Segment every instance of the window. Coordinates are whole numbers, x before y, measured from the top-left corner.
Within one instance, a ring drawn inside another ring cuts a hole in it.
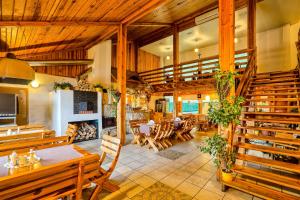
[[[182,103],[182,113],[184,113],[197,114],[199,111],[199,107],[198,100],[183,100]]]
[[[173,102],[173,96],[165,96],[166,102],[167,102],[166,105],[166,112],[168,113],[173,112],[174,105]]]

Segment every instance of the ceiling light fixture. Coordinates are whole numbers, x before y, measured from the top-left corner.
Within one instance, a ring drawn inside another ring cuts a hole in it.
[[[37,80],[33,80],[31,83],[31,87],[36,88],[38,88],[40,85],[38,81]]]
[[[198,47],[197,49],[196,47],[194,50],[195,53],[198,53],[199,51]]]

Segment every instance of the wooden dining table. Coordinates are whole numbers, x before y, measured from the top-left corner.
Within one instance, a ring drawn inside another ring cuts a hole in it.
[[[66,145],[43,149],[36,151],[36,156],[40,158],[40,160],[29,166],[16,168],[7,168],[5,164],[8,162],[8,155],[2,156],[0,158],[0,200],[2,194],[7,197],[3,199],[14,199],[15,197],[20,200],[20,195],[29,196],[24,199],[38,199],[44,195],[63,195],[58,197],[64,197],[64,195],[71,195],[72,193],[76,193],[76,199],[80,199],[82,190],[90,185],[91,183],[89,178],[95,177],[101,175],[99,171],[99,161],[100,157],[96,154],[92,154],[76,145],[70,144],[71,145]],[[38,176],[42,176],[42,179],[34,179]],[[75,184],[75,189],[68,189]],[[53,179],[52,176],[57,176],[59,179]],[[42,185],[36,183],[42,180]],[[75,165],[80,168],[76,171]],[[61,194],[61,193],[64,188],[66,192]],[[33,187],[27,187],[30,185],[36,185]],[[50,168],[56,171],[49,171]],[[45,181],[47,178],[50,182]],[[76,180],[73,180],[75,175]],[[23,189],[27,191],[24,193]],[[46,173],[47,169],[49,173]],[[28,177],[27,179],[22,177]],[[9,187],[14,186],[16,187]]]
[[[29,173],[33,171],[42,167],[50,166],[56,164],[66,161],[67,161],[80,158],[84,158],[85,155],[90,155],[90,153],[76,145],[71,144],[71,145],[58,146],[56,147],[48,148],[35,151],[38,158],[39,156],[40,160],[40,161],[30,166],[23,167],[11,169],[9,169],[3,165],[8,162],[8,155],[0,157],[0,183],[3,176],[7,179],[9,176],[21,173]]]

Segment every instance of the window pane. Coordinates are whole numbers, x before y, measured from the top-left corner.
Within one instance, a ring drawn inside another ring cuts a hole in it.
[[[182,103],[182,113],[190,113],[197,114],[198,112],[199,106],[198,108],[199,104],[198,106],[198,100],[183,100]]]

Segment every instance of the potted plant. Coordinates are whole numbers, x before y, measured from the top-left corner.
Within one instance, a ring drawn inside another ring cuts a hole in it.
[[[56,93],[57,90],[63,89],[61,87],[61,84],[57,82],[54,82],[53,89]]]
[[[233,177],[232,168],[235,162],[236,158],[236,153],[230,149],[228,147],[227,140],[221,136],[222,135],[216,133],[215,135],[205,140],[203,145],[200,148],[201,152],[210,154],[216,167],[220,168],[222,173],[222,180],[226,182],[228,182],[232,181]]]
[[[61,88],[64,90],[69,90],[73,88],[73,85],[67,82],[63,82],[62,84],[61,82]]]
[[[56,82],[54,82],[54,86],[53,87],[54,91],[61,90],[69,90],[73,88],[72,84],[71,84],[67,82],[60,83]]]
[[[97,92],[102,92],[104,88],[102,88],[104,87],[99,84],[95,84],[94,87]]]

